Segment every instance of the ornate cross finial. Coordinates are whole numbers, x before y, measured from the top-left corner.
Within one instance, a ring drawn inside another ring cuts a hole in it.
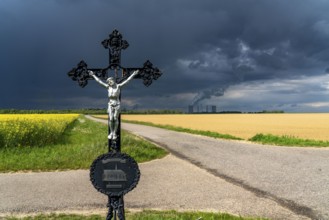
[[[128,48],[129,44],[126,40],[122,40],[122,35],[116,29],[109,35],[109,39],[104,39],[106,40],[102,41],[102,45],[107,49],[109,49],[109,67],[112,69],[117,69],[121,68],[121,50],[124,49]]]

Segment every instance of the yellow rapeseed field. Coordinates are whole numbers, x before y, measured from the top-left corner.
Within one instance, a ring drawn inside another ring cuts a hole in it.
[[[161,115],[122,115],[122,119],[147,122],[164,125],[170,125],[199,130],[214,131],[223,134],[228,134],[245,139],[249,139],[258,133],[267,134],[292,136],[305,139],[322,140],[329,141],[329,113],[324,113],[290,114],[286,113],[284,114],[201,114]]]
[[[20,146],[41,146],[46,144],[50,144],[54,143],[60,139],[64,131],[70,123],[76,119],[80,115],[76,114],[0,114],[0,148]]]

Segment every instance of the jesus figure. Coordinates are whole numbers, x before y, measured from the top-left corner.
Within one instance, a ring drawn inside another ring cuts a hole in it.
[[[104,82],[95,75],[93,71],[89,71],[89,75],[93,77],[98,83],[108,89],[108,106],[107,113],[108,111],[109,120],[110,134],[108,135],[108,139],[112,140],[116,140],[117,138],[116,132],[118,128],[119,124],[120,102],[120,96],[121,88],[125,85],[136,76],[139,72],[138,70],[135,70],[127,79],[120,83],[116,83],[113,77],[109,77],[106,81],[106,83]]]

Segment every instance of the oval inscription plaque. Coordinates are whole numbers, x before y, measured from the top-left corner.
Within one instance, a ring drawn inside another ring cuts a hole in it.
[[[137,162],[133,158],[126,154],[118,152],[110,152],[99,156],[92,164],[90,170],[90,179],[94,187],[100,192],[109,196],[121,196],[125,194],[135,188],[138,183],[140,176],[140,171]]]

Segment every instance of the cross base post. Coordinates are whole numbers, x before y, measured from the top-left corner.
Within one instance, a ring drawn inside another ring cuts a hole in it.
[[[116,197],[110,197],[109,195],[108,199],[108,203],[107,205],[109,209],[108,212],[106,219],[107,220],[112,220],[113,216],[114,218],[114,220],[116,220],[118,216],[119,220],[125,220],[124,207],[124,203],[123,196]]]

